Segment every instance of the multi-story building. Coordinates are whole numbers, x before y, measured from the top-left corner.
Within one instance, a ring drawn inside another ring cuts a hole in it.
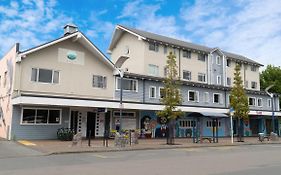
[[[171,51],[177,56],[178,70],[182,83],[180,89],[184,102],[179,108],[186,114],[177,120],[177,137],[185,137],[189,134],[190,128],[195,127],[194,117],[190,116],[190,112],[208,112],[214,114],[227,114],[229,110],[229,95],[233,80],[234,65],[240,63],[242,68],[241,74],[249,97],[250,109],[250,119],[245,125],[245,134],[253,135],[259,132],[267,132],[271,130],[271,115],[272,105],[276,116],[281,116],[279,109],[279,99],[276,95],[273,102],[260,88],[259,81],[259,68],[261,64],[242,56],[225,52],[217,48],[213,49],[138,30],[118,25],[115,30],[109,48],[112,60],[108,59],[74,24],[65,25],[63,36],[57,39],[27,50],[20,51],[20,45],[16,44],[0,61],[0,137],[11,139],[54,139],[59,128],[70,128],[77,132],[81,132],[84,137],[92,136],[97,137],[103,136],[105,130],[116,129],[121,125],[122,129],[142,129],[142,136],[164,137],[166,127],[165,122],[157,117],[155,112],[164,108],[159,101],[163,95],[163,80],[165,76],[166,56]],[[117,69],[114,64],[121,55],[130,57],[121,67],[125,72],[123,83],[123,104],[120,106],[120,78],[115,73]],[[230,118],[220,119],[218,124],[220,137],[229,135]],[[202,118],[200,122],[202,126],[200,133],[204,135],[211,135],[213,122],[207,118]],[[123,108],[120,122],[120,107]]]
[[[163,95],[163,79],[165,75],[167,56],[171,51],[176,57],[178,68],[178,73],[183,85],[179,88],[183,98],[183,103],[180,107],[187,115],[192,112],[201,112],[228,113],[229,109],[229,98],[231,87],[233,86],[234,70],[236,64],[240,64],[241,68],[241,75],[249,99],[250,113],[250,120],[245,122],[245,135],[255,135],[261,132],[271,132],[271,126],[272,105],[275,112],[275,116],[280,116],[279,109],[279,100],[277,95],[272,103],[271,99],[265,92],[260,90],[259,71],[261,64],[246,57],[224,51],[218,48],[210,48],[155,34],[128,27],[117,25],[114,32],[108,51],[114,63],[120,55],[125,54],[130,57],[124,64],[122,68],[126,71],[126,90],[124,93],[124,99],[130,101],[134,101],[145,105],[145,110],[141,110],[139,114],[141,123],[148,118],[152,120],[158,120],[155,113],[159,108],[160,99]],[[177,132],[177,136],[184,136],[187,129],[192,128],[194,122],[192,117],[183,117],[178,119]],[[229,135],[230,126],[229,118],[219,121],[219,135],[224,136]],[[210,119],[205,118],[200,122],[203,127],[201,134],[206,135],[210,135],[212,131],[212,123]],[[117,82],[115,98],[119,98],[119,78],[117,77]],[[234,120],[234,134],[237,130],[237,122]],[[278,123],[276,119],[276,128]]]

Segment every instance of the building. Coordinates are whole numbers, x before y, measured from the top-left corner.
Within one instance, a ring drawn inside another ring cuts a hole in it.
[[[210,112],[218,114],[226,114],[229,110],[229,94],[233,79],[234,64],[239,63],[242,67],[242,74],[251,107],[250,119],[245,125],[245,134],[254,135],[260,132],[269,132],[271,128],[271,108],[273,104],[275,116],[281,116],[279,109],[279,99],[276,95],[273,102],[260,88],[259,81],[259,68],[261,64],[242,56],[223,51],[218,48],[210,48],[193,44],[119,25],[115,29],[109,48],[111,60],[106,57],[75,25],[69,24],[64,27],[64,35],[57,39],[27,50],[20,51],[20,44],[16,44],[0,61],[0,137],[11,139],[55,139],[57,130],[61,128],[70,128],[77,132],[82,132],[83,137],[103,137],[105,130],[120,128],[120,106],[123,110],[121,117],[121,129],[141,129],[143,137],[165,137],[166,122],[156,117],[156,111],[163,109],[159,100],[163,94],[163,86],[162,82],[165,75],[165,65],[167,53],[171,50],[177,57],[177,62],[179,66],[179,74],[183,83],[181,90],[184,102],[180,107],[187,115],[193,112]],[[185,137],[192,134],[191,128],[195,126],[194,118],[185,116],[177,120],[177,137]],[[122,107],[119,102],[120,94],[120,78],[114,63],[123,55],[130,56],[121,68],[126,71],[123,83],[123,101]],[[229,117],[218,122],[220,136],[229,136]],[[202,126],[201,134],[210,135],[212,131],[212,122],[206,118],[201,120]]]
[[[162,82],[165,74],[167,54],[172,51],[176,56],[178,67],[179,76],[183,84],[180,89],[184,102],[180,107],[187,115],[191,112],[199,112],[228,113],[229,109],[229,96],[231,87],[233,83],[235,63],[241,64],[241,74],[247,94],[249,98],[250,112],[250,120],[245,122],[244,126],[245,134],[249,136],[256,135],[260,132],[265,132],[269,133],[271,129],[272,102],[269,96],[265,92],[260,90],[259,69],[263,65],[244,56],[226,52],[218,48],[211,48],[190,43],[136,29],[124,26],[117,25],[114,32],[108,51],[111,56],[113,62],[117,61],[119,55],[126,54],[130,57],[124,64],[123,68],[126,72],[126,82],[124,95],[124,99],[128,101],[132,101],[144,104],[145,109],[140,109],[139,115],[141,124],[138,126],[144,129],[147,120],[157,121],[155,111],[159,110],[159,101],[163,94],[162,90],[163,86]],[[194,119],[187,117],[178,118],[177,131],[177,136],[181,137],[185,137],[188,132],[195,124]],[[220,136],[228,136],[230,129],[229,118],[220,120],[218,124]],[[200,131],[202,135],[211,135],[213,129],[211,119],[205,118],[200,122],[203,127]],[[275,112],[275,116],[280,116],[279,107],[279,99],[276,95],[273,102],[273,108]],[[117,85],[115,98],[119,97],[119,78],[117,77]],[[234,124],[234,133],[237,133],[237,122],[235,119]],[[160,126],[157,127],[152,135],[162,135],[157,131]],[[278,123],[276,119],[276,128],[278,127]]]

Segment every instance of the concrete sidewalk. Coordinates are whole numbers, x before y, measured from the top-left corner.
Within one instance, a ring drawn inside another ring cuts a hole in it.
[[[280,144],[281,141],[268,141],[260,142],[257,137],[246,137],[243,142],[237,142],[231,143],[230,138],[219,138],[219,143],[210,143],[206,140],[202,143],[192,143],[192,139],[189,138],[175,139],[175,145],[166,145],[166,139],[139,139],[139,144],[131,145],[127,145],[123,148],[114,146],[114,139],[109,140],[109,144],[108,147],[103,146],[103,140],[95,139],[91,140],[91,146],[88,146],[88,140],[83,140],[81,145],[72,146],[72,141],[46,140],[40,140],[18,141],[22,144],[37,151],[44,153],[45,155],[56,154],[70,153],[93,152],[97,152],[120,151],[140,150],[159,149],[165,149],[186,148],[207,147],[230,146],[248,145],[265,144]]]

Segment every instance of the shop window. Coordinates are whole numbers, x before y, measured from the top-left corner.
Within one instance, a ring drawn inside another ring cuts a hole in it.
[[[61,120],[61,110],[57,109],[38,109],[24,108],[22,113],[22,117],[21,124],[32,124],[36,125],[36,124],[40,125],[41,124],[45,125],[54,124],[60,124]]]

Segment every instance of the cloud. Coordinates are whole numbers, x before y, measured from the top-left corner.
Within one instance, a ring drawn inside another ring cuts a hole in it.
[[[0,40],[6,43],[0,45],[0,51],[1,55],[7,52],[16,42],[20,43],[21,50],[23,50],[43,43],[55,38],[53,35],[57,35],[57,33],[63,33],[57,31],[62,31],[62,28],[66,21],[71,21],[73,20],[62,13],[55,10],[55,7],[57,3],[55,0],[42,1],[30,0],[24,0],[20,3],[12,1],[8,4],[0,6]]]
[[[218,0],[214,1],[198,0],[193,4],[184,4],[181,9],[181,18],[186,22],[185,29],[188,32],[192,32],[192,39],[200,42],[206,45],[213,47],[217,46],[225,50],[242,54],[262,63],[263,64],[274,64],[279,65],[281,64],[281,60],[279,59],[281,52],[278,48],[281,44],[281,4],[279,0],[271,0],[265,1],[261,0],[239,1],[235,3],[226,3]]]

